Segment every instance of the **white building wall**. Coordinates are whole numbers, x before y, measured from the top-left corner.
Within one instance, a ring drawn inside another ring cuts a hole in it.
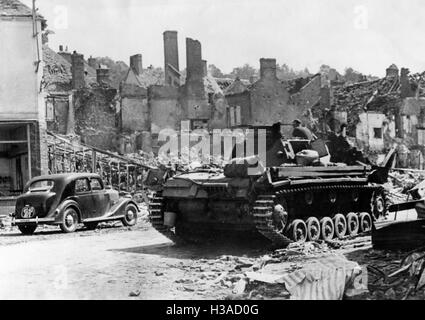
[[[370,112],[368,113],[363,113],[359,115],[360,121],[357,125],[356,132],[356,138],[359,145],[363,147],[368,147],[372,151],[382,151],[385,146],[384,142],[385,130],[390,129],[390,136],[394,138],[395,136],[395,124],[391,121],[387,127],[384,123],[389,122],[387,118],[384,114],[378,113],[374,113]],[[380,128],[381,135],[376,135]]]
[[[31,18],[27,17],[0,17],[0,61],[0,120],[44,120],[45,110],[43,95],[40,92],[40,86],[42,78],[43,68],[43,62],[39,63],[38,71],[36,71],[36,62],[42,59],[41,22],[37,21],[38,36],[34,39],[33,34],[33,23]]]

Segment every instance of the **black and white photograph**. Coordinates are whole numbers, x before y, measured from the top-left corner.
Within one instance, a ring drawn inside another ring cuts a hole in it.
[[[0,300],[163,301],[154,311],[163,316],[262,316],[262,302],[300,300],[424,300],[425,296],[425,40],[424,0],[88,0],[0,0]]]

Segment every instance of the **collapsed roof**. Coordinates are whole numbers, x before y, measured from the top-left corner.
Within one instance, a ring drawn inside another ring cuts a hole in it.
[[[72,65],[65,57],[57,53],[48,46],[43,44],[43,56],[44,66],[43,79],[45,88],[50,92],[59,92],[68,91],[72,89],[72,74],[71,69]],[[92,69],[85,61],[86,81],[87,84],[92,84],[96,83],[96,70]]]

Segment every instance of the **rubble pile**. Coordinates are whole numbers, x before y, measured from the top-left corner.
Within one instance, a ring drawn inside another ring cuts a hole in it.
[[[175,281],[178,290],[195,293],[208,298],[208,292],[216,292],[227,300],[265,300],[342,299],[355,299],[378,300],[425,299],[425,249],[408,253],[371,250],[357,250],[351,246],[351,240],[347,240],[339,249],[354,249],[343,255],[341,250],[335,251],[332,246],[325,243],[314,243],[294,244],[285,249],[275,251],[267,255],[256,257],[239,257],[226,255],[213,259],[201,259],[192,261],[188,263],[181,262],[177,267],[184,271],[184,276]],[[363,237],[365,243],[368,237]]]
[[[425,171],[423,172],[408,172],[394,171],[389,174],[389,178],[392,188],[401,188],[403,189],[403,193],[405,193],[413,188],[425,180]]]
[[[417,300],[421,300],[425,299],[425,275],[424,271],[425,263],[425,250],[420,250],[408,253],[370,250],[372,251],[356,253],[357,257],[352,257],[359,263],[367,266],[367,280],[369,293],[355,298],[361,299],[376,300],[404,300],[408,299]]]
[[[386,104],[382,101],[388,102],[390,100],[397,98],[398,94],[399,84],[397,80],[384,78],[378,80],[363,82],[345,86],[334,87],[334,103],[340,111],[348,111],[349,113],[348,118],[349,126],[355,125],[358,121],[358,115],[362,113],[366,107],[370,108],[378,103],[380,107]]]
[[[298,299],[340,299],[352,289],[353,279],[361,276],[361,267],[355,262],[348,261],[343,255],[334,252],[326,243],[317,243],[309,242],[303,244],[299,243],[291,244],[288,248],[275,251],[269,254],[257,257],[239,257],[226,255],[215,259],[199,259],[187,264],[181,263],[177,267],[184,271],[184,276],[175,281],[178,286],[178,290],[192,292],[202,295],[212,291],[227,293],[226,300],[242,299]]]
[[[175,281],[178,286],[178,290],[184,291],[195,292],[195,291],[200,294],[213,290],[224,290],[227,292],[231,290],[242,293],[244,290],[237,288],[237,284],[241,285],[241,280],[245,279],[244,270],[257,270],[260,268],[260,264],[256,258],[238,257],[225,255],[215,259],[203,259],[195,260],[187,264],[181,263],[177,267],[185,272],[185,277]]]
[[[392,203],[398,203],[405,202],[408,196],[408,192],[415,187],[425,180],[425,171],[421,172],[409,171],[392,171],[389,175],[389,182],[385,186],[388,191],[390,199]]]

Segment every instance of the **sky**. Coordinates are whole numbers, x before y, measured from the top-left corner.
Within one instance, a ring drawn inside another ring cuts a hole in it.
[[[129,56],[140,52],[143,56],[143,66],[164,66],[162,33],[166,30],[178,30],[180,65],[181,69],[186,68],[185,38],[198,39],[202,44],[203,59],[216,66],[226,73],[230,73],[233,68],[248,63],[258,68],[260,58],[276,58],[279,64],[285,64],[297,70],[307,68],[312,72],[317,72],[322,64],[327,64],[342,72],[349,66],[365,74],[384,76],[386,68],[393,63],[408,68],[413,72],[425,72],[425,1],[421,0],[223,0],[36,0],[36,5],[47,20],[48,28],[56,33],[49,36],[49,45],[56,51],[61,43],[71,51],[76,50],[88,57],[106,56],[129,63]],[[30,6],[32,0],[20,0]]]

